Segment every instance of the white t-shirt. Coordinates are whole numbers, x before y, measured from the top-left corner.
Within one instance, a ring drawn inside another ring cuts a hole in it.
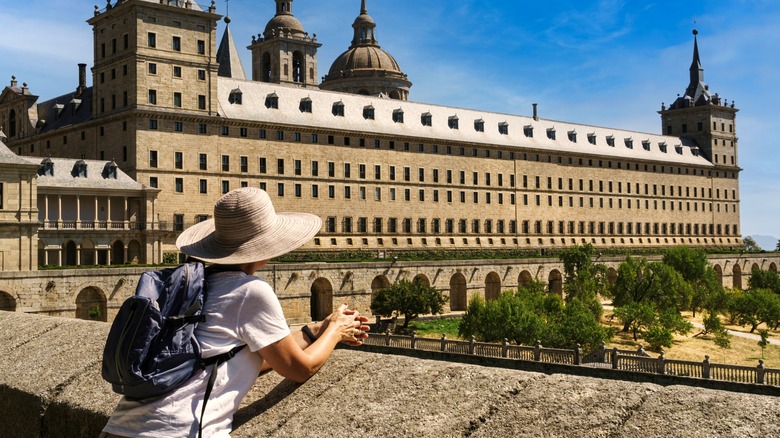
[[[227,352],[239,345],[248,345],[234,357],[219,367],[215,383],[203,419],[199,419],[209,375],[214,366],[196,373],[186,384],[167,396],[143,403],[122,398],[115,409],[104,431],[117,435],[131,437],[176,437],[197,436],[199,420],[203,422],[203,437],[228,437],[232,427],[232,419],[242,399],[252,387],[260,371],[263,361],[257,351],[291,334],[279,302],[271,286],[257,277],[238,271],[224,271],[210,274],[207,280],[207,296],[204,311],[208,321],[199,324],[196,330],[196,336],[206,358]]]

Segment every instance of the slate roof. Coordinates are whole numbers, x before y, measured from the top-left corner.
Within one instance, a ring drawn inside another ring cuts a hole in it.
[[[374,96],[366,96],[219,77],[218,82],[218,95],[219,113],[224,119],[253,121],[326,130],[339,130],[399,137],[430,139],[442,145],[452,142],[462,142],[488,146],[518,147],[518,152],[528,152],[527,148],[543,151],[589,155],[618,159],[643,160],[658,162],[712,167],[712,163],[702,156],[694,154],[695,142],[678,137],[587,125],[515,115],[396,100]],[[229,103],[230,92],[238,88],[242,91],[242,104]],[[278,109],[267,108],[265,104],[266,97],[275,93],[278,97]],[[312,113],[300,111],[300,101],[306,98],[312,99]],[[344,104],[344,117],[333,116],[332,105],[339,102]],[[374,119],[364,119],[363,108],[373,105],[375,115]],[[393,122],[393,112],[399,110],[404,113],[404,123]],[[425,126],[420,122],[424,113],[431,113],[431,126]],[[459,129],[450,129],[448,122],[455,115],[459,120]],[[475,131],[474,121],[484,120],[484,132]],[[523,133],[526,126],[533,129],[533,137],[528,137]],[[499,125],[506,123],[507,135],[499,133]],[[555,140],[548,138],[547,132],[551,129],[556,131]],[[589,143],[588,134],[595,134],[596,144]],[[576,142],[569,140],[569,132],[576,132]],[[614,138],[614,146],[608,146],[607,137]],[[626,147],[627,139],[632,143],[632,148]],[[647,142],[649,150],[645,149],[643,142]]]
[[[45,158],[35,157],[19,157],[29,163],[41,165],[38,174],[38,188],[67,188],[88,189],[101,191],[112,190],[129,190],[134,191],[143,190],[147,187],[137,182],[118,168],[116,170],[116,178],[107,177],[106,167],[113,161],[95,160],[80,160],[69,158],[61,158],[49,157]],[[74,170],[78,162],[85,163],[87,168],[86,177],[78,176]],[[44,174],[43,164],[46,160],[53,164],[53,175]]]
[[[41,133],[51,131],[56,129],[89,121],[92,117],[92,103],[93,87],[88,87],[79,95],[74,91],[37,104],[38,119],[38,123]]]

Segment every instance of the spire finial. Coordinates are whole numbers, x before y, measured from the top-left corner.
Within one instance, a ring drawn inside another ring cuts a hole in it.
[[[362,0],[361,3],[361,14],[367,14],[367,11],[366,0]]]

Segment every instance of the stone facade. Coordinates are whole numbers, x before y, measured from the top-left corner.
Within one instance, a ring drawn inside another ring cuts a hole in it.
[[[39,103],[26,87],[7,86],[0,101],[0,119],[16,122],[7,143],[15,153],[113,160],[139,183],[161,189],[152,226],[172,232],[161,240],[162,251],[175,252],[176,233],[211,215],[214,202],[222,193],[244,185],[266,188],[280,211],[307,210],[323,218],[323,229],[305,248],[326,251],[363,250],[378,253],[409,250],[489,249],[538,250],[590,243],[597,247],[626,248],[675,246],[740,247],[739,174],[735,117],[737,109],[709,95],[694,105],[676,104],[661,108],[664,135],[643,133],[521,116],[500,114],[316,89],[307,79],[305,83],[272,74],[268,82],[217,76],[216,53],[216,15],[214,7],[202,9],[194,3],[125,0],[98,11],[89,21],[95,36],[92,88],[80,81],[75,92]],[[272,60],[280,70],[316,65],[316,46],[291,13],[291,1],[280,1],[261,42],[253,36],[253,50],[278,50]],[[305,62],[295,67],[293,43],[305,44]]]

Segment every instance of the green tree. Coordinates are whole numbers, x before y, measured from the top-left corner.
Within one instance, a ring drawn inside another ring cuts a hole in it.
[[[780,239],[779,239],[776,246],[775,251],[780,251]]]
[[[634,341],[636,342],[640,333],[654,322],[656,318],[656,312],[652,304],[648,302],[633,302],[622,306],[616,307],[614,311],[615,316],[624,324],[624,331],[631,331]]]
[[[703,321],[703,330],[695,335],[693,336],[695,337],[707,335],[711,333],[717,333],[725,328],[716,312],[708,312]]]
[[[727,330],[723,330],[716,333],[714,343],[724,351],[731,348],[731,336]]]
[[[780,323],[780,296],[767,289],[752,289],[741,293],[734,299],[732,311],[735,318],[740,325],[750,325],[751,329],[752,334],[760,324],[764,323],[769,327],[776,328]]]
[[[673,339],[673,331],[660,325],[662,324],[653,323],[646,331],[643,336],[651,350],[659,350],[663,347],[671,348]]]
[[[687,309],[690,305],[692,294],[692,288],[674,268],[661,262],[649,262],[645,259],[628,256],[618,269],[618,274],[612,288],[613,305],[618,315],[618,309],[635,303],[648,304],[654,311],[657,316],[672,312],[679,314],[682,309]],[[621,318],[624,324],[623,331],[629,331],[632,323],[631,318],[625,319]],[[635,310],[622,313],[628,318]]]
[[[766,329],[761,329],[760,331],[759,329],[760,340],[758,341],[758,345],[759,345],[762,351],[762,359],[764,359],[764,352],[765,348],[769,345],[768,337],[769,339],[769,331]]]
[[[590,309],[579,300],[575,299],[566,303],[557,295],[546,293],[542,283],[534,282],[528,287],[520,288],[517,292],[509,291],[503,292],[497,300],[486,301],[480,297],[474,297],[470,302],[459,327],[459,336],[467,338],[473,336],[480,341],[489,342],[501,341],[505,338],[517,344],[532,345],[538,341],[546,346],[556,348],[570,348],[577,344],[587,348],[594,348],[610,338],[610,332],[601,325]]]
[[[370,307],[373,313],[384,316],[404,316],[404,323],[401,330],[406,330],[410,322],[423,314],[440,314],[448,298],[435,288],[420,282],[412,282],[404,280],[391,284],[388,288],[381,289],[374,294]]]
[[[567,304],[573,300],[578,300],[586,306],[599,319],[603,311],[597,295],[608,295],[608,268],[604,263],[593,263],[593,247],[589,242],[588,244],[567,249],[561,253],[560,259],[563,263],[565,276],[564,289]]]
[[[775,294],[780,294],[780,275],[775,272],[767,270],[756,270],[751,272],[750,278],[748,282],[749,289],[767,289],[772,290]]]
[[[761,247],[759,246],[755,240],[750,236],[744,236],[743,239],[743,243],[747,252],[758,252],[762,251]]]
[[[722,286],[714,269],[709,265],[706,253],[700,249],[693,249],[683,246],[678,246],[665,252],[662,259],[663,263],[672,267],[681,274],[684,280],[689,283],[692,289],[690,308],[695,318],[697,311],[704,309],[714,312],[720,311],[725,307],[726,301],[725,290]]]

